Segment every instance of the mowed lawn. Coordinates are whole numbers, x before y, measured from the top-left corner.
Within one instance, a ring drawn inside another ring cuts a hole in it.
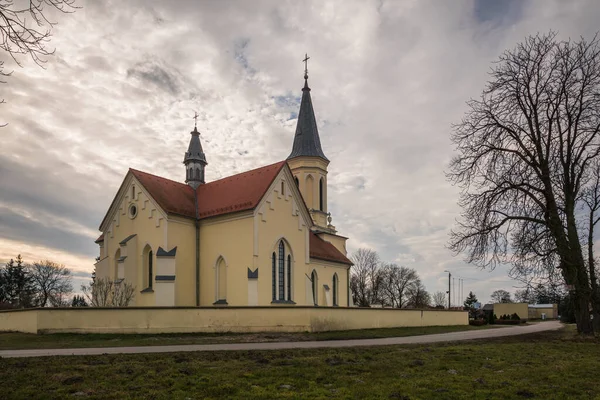
[[[312,333],[266,333],[244,334],[224,333],[156,334],[77,334],[65,333],[40,335],[19,333],[0,333],[0,350],[15,349],[60,348],[105,347],[202,344],[233,343],[274,342],[287,341],[312,341],[373,338],[400,337],[483,329],[499,326],[486,326],[478,327],[468,326],[441,326],[373,329]]]
[[[211,352],[166,354],[54,357],[0,360],[0,399],[96,398],[101,399],[233,399],[270,399],[279,398],[302,399],[328,398],[435,399],[511,399],[534,398],[545,399],[600,398],[600,340],[575,337],[573,327],[564,330],[483,341],[472,341],[459,344],[448,344],[280,351]]]

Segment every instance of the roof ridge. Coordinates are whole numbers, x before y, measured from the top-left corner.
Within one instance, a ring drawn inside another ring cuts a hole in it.
[[[254,172],[263,169],[275,166],[279,164],[284,164],[288,161],[284,160],[283,160],[277,162],[259,167],[246,171],[245,171],[225,177],[219,179],[214,181],[208,182],[203,185],[199,186],[197,190],[201,187],[203,186],[207,186],[213,184],[215,184],[228,179],[234,178],[238,176]]]
[[[185,186],[190,186],[182,182],[177,181],[158,175],[143,171],[132,168],[129,168],[129,171],[136,173],[136,172],[139,173],[151,176],[157,178],[174,183]]]

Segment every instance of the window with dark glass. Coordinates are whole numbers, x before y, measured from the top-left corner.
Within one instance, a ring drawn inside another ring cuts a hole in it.
[[[287,300],[290,301],[291,301],[291,255],[288,255],[287,260]]]
[[[272,254],[272,300],[276,300],[276,255],[274,251]]]
[[[324,211],[324,203],[323,184],[323,178],[321,178],[319,182],[319,209],[322,211]]]
[[[153,280],[153,252],[151,251],[149,251],[148,256],[148,280],[149,278],[148,287],[151,288],[152,288]]]
[[[333,279],[333,304],[334,306],[338,306],[338,278],[337,274],[334,274]]]
[[[283,241],[280,241],[279,246],[279,300],[285,300],[284,285],[285,254],[285,249]]]

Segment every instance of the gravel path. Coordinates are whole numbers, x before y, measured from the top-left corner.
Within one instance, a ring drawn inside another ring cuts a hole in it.
[[[522,326],[512,326],[499,328],[416,336],[372,339],[319,341],[248,343],[222,344],[190,345],[151,346],[125,347],[87,348],[59,349],[7,350],[0,351],[0,357],[10,358],[17,357],[31,357],[77,355],[129,354],[210,351],[261,350],[301,349],[312,348],[332,348],[366,346],[379,346],[390,345],[447,342],[482,339],[519,335],[560,329],[562,325],[557,321],[546,322]]]

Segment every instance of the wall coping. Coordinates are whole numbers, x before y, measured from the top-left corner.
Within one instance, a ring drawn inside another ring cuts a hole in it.
[[[44,312],[55,311],[88,311],[93,310],[97,311],[110,310],[195,310],[212,309],[216,310],[237,309],[264,309],[281,310],[282,308],[297,309],[315,309],[352,310],[369,310],[396,311],[419,312],[425,311],[432,312],[453,312],[464,313],[469,311],[460,310],[430,309],[387,308],[355,307],[325,306],[282,305],[274,306],[268,305],[266,306],[198,306],[166,306],[162,307],[158,306],[146,307],[52,307],[0,310],[0,313],[8,313],[34,311],[40,311]]]

